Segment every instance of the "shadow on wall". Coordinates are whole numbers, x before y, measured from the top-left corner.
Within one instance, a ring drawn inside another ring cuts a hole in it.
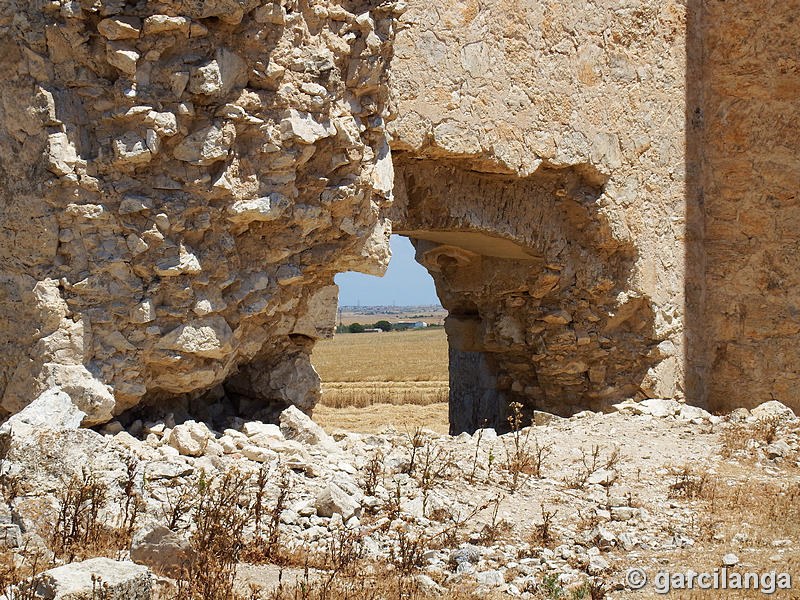
[[[526,408],[568,414],[587,409],[598,409],[628,397],[649,395],[649,369],[664,358],[654,333],[652,308],[649,299],[633,292],[627,283],[637,254],[632,243],[612,234],[612,226],[597,202],[605,181],[588,168],[542,169],[529,178],[475,171],[465,161],[414,159],[399,152],[394,159],[397,173],[396,200],[392,217],[397,233],[410,236],[417,249],[417,260],[432,273],[442,305],[450,312],[446,325],[450,347],[451,432],[471,431],[485,424],[503,429],[508,402],[521,402]]]
[[[741,406],[750,407],[774,398],[800,411],[800,398],[796,391],[800,382],[800,346],[796,343],[800,327],[800,196],[800,138],[796,133],[800,125],[800,0],[759,2],[755,1],[690,0],[687,5],[686,132],[687,201],[686,350],[688,401],[721,411]]]

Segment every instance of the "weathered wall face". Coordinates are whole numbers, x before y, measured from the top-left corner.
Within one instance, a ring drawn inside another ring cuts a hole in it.
[[[446,326],[452,349],[487,354],[486,363],[495,381],[495,390],[506,399],[557,412],[574,412],[637,395],[649,368],[661,359],[653,324],[652,306],[647,299],[627,288],[634,257],[634,247],[614,238],[602,214],[598,214],[595,203],[602,188],[573,169],[541,169],[527,178],[498,174],[480,173],[448,163],[438,164],[431,160],[409,160],[402,153],[395,158],[397,169],[396,203],[391,214],[405,212],[395,225],[415,240],[419,261],[433,274],[441,301],[450,313]],[[451,379],[463,377],[472,367],[458,368],[451,362]],[[456,384],[453,388],[453,401],[462,394]]]
[[[127,3],[114,0],[24,1],[0,4],[0,264],[0,404],[4,411],[17,411],[48,386],[61,386],[87,414],[87,424],[102,422],[138,402],[208,390],[225,382],[229,396],[313,408],[320,383],[307,358],[314,339],[332,334],[336,304],[335,272],[351,269],[380,274],[388,261],[388,224],[380,213],[391,200],[393,170],[382,122],[388,115],[385,77],[396,17],[392,3],[348,0],[320,3],[250,0],[170,1]]]
[[[690,319],[692,338],[696,345],[689,364],[697,374],[696,388],[706,392],[709,407],[716,410],[755,406],[772,398],[799,410],[800,352],[796,337],[800,331],[800,250],[798,236],[800,229],[800,137],[796,134],[800,125],[800,3],[794,0],[787,2],[722,2],[718,0],[692,2],[693,14],[689,52],[693,126],[688,135],[698,164],[697,185],[703,213],[700,225],[703,238],[705,287]]]
[[[633,395],[683,397],[683,366],[685,185],[685,6],[679,2],[456,2],[434,8],[414,0],[402,19],[409,27],[397,34],[390,86],[397,99],[399,119],[389,124],[399,181],[392,213],[396,229],[416,238],[426,232],[427,241],[417,243],[419,259],[432,270],[442,302],[454,315],[448,326],[451,342],[459,349],[487,351],[502,396],[562,412],[593,406]],[[512,241],[533,257],[520,261],[449,249],[449,240],[430,233],[467,231]]]
[[[564,413],[633,396],[674,397],[720,409],[777,399],[797,408],[796,193],[799,185],[796,1],[766,6],[750,2],[625,0],[462,0],[439,6],[429,2],[216,0],[127,3],[114,0],[0,3],[0,350],[0,414],[17,411],[48,386],[65,389],[96,424],[140,402],[222,393],[251,412],[270,404],[314,407],[320,383],[307,358],[315,340],[332,334],[336,301],[333,274],[348,269],[380,274],[387,264],[390,226],[414,239],[420,261],[433,273],[448,319],[455,407],[468,429],[491,415],[499,424],[509,400]]]

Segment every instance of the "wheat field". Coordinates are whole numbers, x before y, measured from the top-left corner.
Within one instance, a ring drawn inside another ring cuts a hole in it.
[[[449,390],[448,373],[448,346],[445,331],[439,327],[434,329],[379,333],[339,334],[332,340],[323,341],[317,344],[312,355],[312,361],[322,380],[322,405],[333,408],[362,408],[378,404],[409,405],[427,405],[447,402]]]

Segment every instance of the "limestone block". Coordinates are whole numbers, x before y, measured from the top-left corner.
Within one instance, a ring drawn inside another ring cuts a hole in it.
[[[201,456],[205,451],[209,441],[213,436],[205,424],[190,420],[173,428],[168,438],[169,445],[177,450],[181,454],[187,456]]]
[[[46,600],[93,600],[96,596],[98,584],[92,580],[93,576],[100,578],[100,585],[108,585],[108,600],[150,600],[152,593],[152,576],[148,568],[128,561],[118,561],[107,558],[95,558],[86,561],[69,564],[46,571],[41,574],[41,580],[36,589],[36,595]]]
[[[68,394],[58,389],[49,389],[41,394],[25,408],[11,417],[0,428],[0,435],[27,435],[34,431],[46,429],[54,430],[69,429],[78,429],[86,415],[73,402]]]

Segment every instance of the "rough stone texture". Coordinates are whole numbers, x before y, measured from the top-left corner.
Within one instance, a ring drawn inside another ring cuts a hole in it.
[[[391,212],[397,230],[414,238],[420,260],[433,274],[441,300],[450,313],[447,326],[451,347],[451,380],[474,379],[473,361],[461,353],[483,352],[482,380],[496,395],[478,393],[483,404],[518,400],[527,405],[562,412],[603,405],[627,396],[683,397],[684,98],[685,94],[684,6],[680,2],[604,3],[456,2],[432,11],[426,2],[414,0],[403,18],[410,26],[397,35],[391,85],[398,102],[398,119],[389,124],[396,168],[396,200]],[[486,411],[471,404],[476,386],[465,385],[469,398],[451,396],[452,412],[481,415]]]
[[[139,530],[132,538],[130,552],[131,560],[139,564],[146,565],[159,575],[174,576],[179,575],[189,562],[193,553],[190,542],[187,537],[173,531],[162,525],[157,525]]]
[[[692,240],[703,239],[701,260],[697,260],[696,242],[692,270],[687,276],[690,304],[687,319],[687,336],[690,341],[689,367],[693,375],[692,387],[710,409],[721,411],[743,406],[750,408],[770,399],[782,402],[799,412],[800,365],[798,294],[800,210],[797,193],[800,188],[800,139],[796,133],[800,124],[800,42],[797,34],[799,1],[759,3],[749,0],[732,4],[711,0],[693,0],[688,42],[690,126],[687,132],[687,159],[693,167],[688,203],[692,208]]]
[[[797,410],[796,195],[799,182],[797,40],[785,19],[798,4],[724,4],[715,0],[519,2],[460,0],[442,6],[424,2],[253,0],[140,2],[3,3],[0,7],[0,210],[0,408],[17,413],[46,389],[62,389],[86,415],[84,425],[103,423],[136,404],[225,396],[251,415],[274,404],[311,411],[319,396],[319,379],[307,359],[315,341],[333,334],[337,271],[383,272],[390,228],[409,236],[433,277],[449,318],[453,431],[503,423],[508,402],[559,413],[606,407],[625,398],[673,398],[716,409],[777,399]]]
[[[345,269],[380,274],[388,263],[388,223],[380,213],[392,196],[392,166],[382,122],[390,115],[385,74],[396,22],[393,3],[346,0],[311,5],[306,2],[247,0],[133,2],[88,1],[65,3],[4,2],[0,7],[0,77],[0,355],[0,405],[5,413],[17,412],[50,386],[65,390],[87,415],[86,424],[102,423],[136,404],[206,391],[226,382],[229,396],[259,406],[296,404],[309,411],[319,396],[319,379],[307,359],[314,339],[332,335],[336,293],[332,275]]]
[[[61,566],[42,573],[36,589],[37,596],[47,600],[92,600],[99,595],[104,584],[108,586],[103,595],[109,600],[150,600],[152,593],[152,576],[147,568],[128,561],[118,561],[107,558],[95,558],[85,561]],[[99,583],[95,583],[91,580],[93,575],[101,578]]]
[[[359,504],[350,496],[334,483],[331,483],[320,491],[315,500],[316,511],[319,516],[330,517],[334,514],[340,514],[342,519],[346,521],[359,512],[360,508]]]
[[[70,397],[65,393],[59,390],[47,390],[21,411],[8,419],[0,428],[0,436],[12,436],[35,430],[74,430],[80,426],[86,415],[80,411]]]

